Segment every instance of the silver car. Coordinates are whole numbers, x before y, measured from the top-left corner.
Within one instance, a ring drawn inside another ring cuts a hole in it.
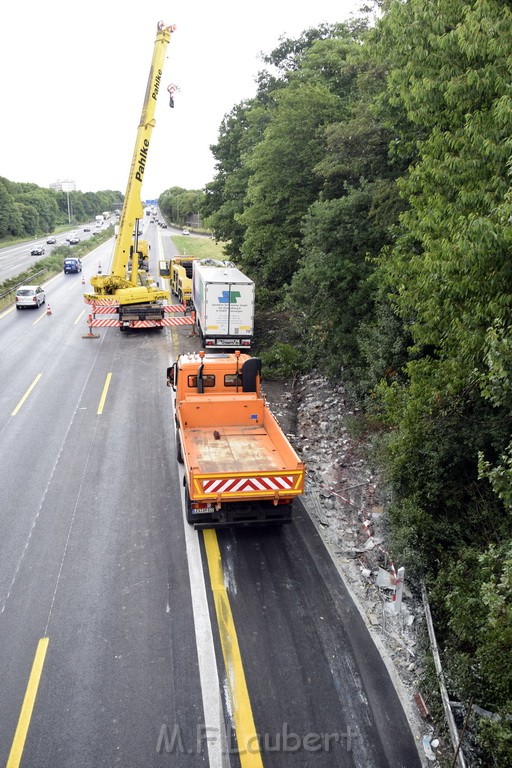
[[[45,291],[40,286],[32,285],[26,285],[18,287],[16,294],[16,307],[18,310],[26,307],[33,307],[38,308],[40,305],[45,303]]]

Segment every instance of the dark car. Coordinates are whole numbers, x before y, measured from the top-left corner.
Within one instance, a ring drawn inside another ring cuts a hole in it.
[[[44,247],[40,246],[36,246],[38,247],[34,247],[31,251],[31,255],[34,256],[40,256],[44,255],[45,251]]]
[[[78,273],[82,271],[82,265],[81,260],[77,258],[72,257],[64,259],[64,273]]]
[[[75,245],[81,242],[79,237],[70,237],[68,241],[69,245]]]
[[[57,241],[56,237],[52,236],[48,238],[46,242],[48,244],[56,244],[57,242]]]

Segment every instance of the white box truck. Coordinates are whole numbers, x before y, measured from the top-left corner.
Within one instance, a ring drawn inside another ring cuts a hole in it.
[[[198,331],[204,348],[250,348],[254,329],[254,315],[255,287],[254,282],[245,275],[230,262],[206,259],[193,261],[192,290],[192,298]]]

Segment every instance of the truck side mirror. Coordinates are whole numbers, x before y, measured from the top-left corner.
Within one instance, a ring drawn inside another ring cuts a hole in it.
[[[175,380],[174,369],[174,365],[169,367],[168,367],[166,372],[167,376],[167,386],[169,387],[174,386]]]

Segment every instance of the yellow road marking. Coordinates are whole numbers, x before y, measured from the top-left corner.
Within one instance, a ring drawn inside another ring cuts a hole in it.
[[[232,706],[241,768],[263,768],[258,738],[256,731],[235,627],[228,596],[224,581],[220,551],[215,530],[206,528],[203,533],[221,643]]]
[[[111,379],[113,373],[109,372],[107,375],[105,383],[97,412],[98,415],[101,415],[103,413],[103,409]]]
[[[49,637],[44,637],[39,640],[21,710],[16,730],[8,759],[6,764],[6,768],[18,768],[20,763],[33,710],[49,641]]]
[[[21,399],[11,414],[11,416],[15,416],[18,412],[34,388],[41,377],[43,373],[39,373],[35,379]]]

